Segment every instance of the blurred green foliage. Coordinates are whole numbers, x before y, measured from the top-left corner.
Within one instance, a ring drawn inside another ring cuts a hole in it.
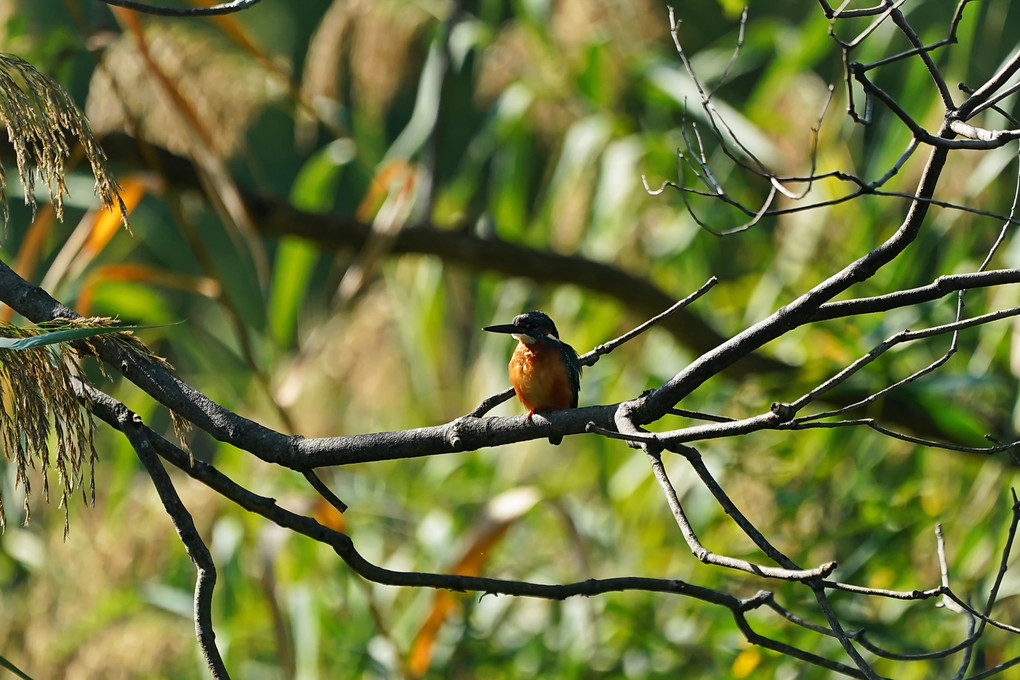
[[[675,192],[649,197],[640,181],[676,180],[682,123],[704,117],[670,39],[665,6],[652,0],[465,1],[451,22],[448,2],[267,1],[224,22],[144,18],[146,41],[199,114],[238,184],[290,201],[307,212],[375,213],[373,182],[419,180],[431,153],[434,184],[429,214],[410,214],[444,228],[476,223],[510,241],[605,261],[640,275],[679,298],[715,274],[722,283],[694,309],[722,333],[739,332],[872,247],[899,225],[907,201],[879,196],[771,220],[724,239],[698,229]],[[506,386],[507,339],[478,332],[525,309],[543,308],[580,353],[644,321],[618,302],[572,286],[555,287],[408,255],[384,258],[351,288],[352,268],[366,264],[358,252],[329,252],[292,237],[253,246],[193,191],[167,192],[137,167],[122,167],[119,175],[146,183],[127,232],[116,233],[95,252],[71,250],[95,207],[85,169],[74,179],[65,222],[42,224],[18,205],[0,251],[5,262],[37,260],[26,276],[72,307],[87,293],[91,311],[136,324],[184,323],[139,334],[190,383],[223,405],[273,427],[318,437],[445,423]],[[514,522],[486,558],[484,575],[551,583],[624,575],[678,578],[745,596],[768,587],[785,606],[822,623],[804,589],[709,568],[690,556],[642,454],[599,436],[572,436],[554,450],[543,440],[468,453],[326,471],[327,481],[352,508],[342,519],[330,518],[302,478],[192,432],[190,448],[242,484],[291,508],[341,523],[365,557],[390,568],[444,572],[461,558],[488,502],[509,489],[532,488],[541,500]],[[985,598],[1009,524],[1012,469],[1001,460],[921,448],[862,429],[770,433],[703,443],[704,459],[740,507],[775,544],[805,566],[838,559],[840,580],[881,588],[924,589],[940,583],[933,527],[943,523],[953,586],[976,603]],[[0,541],[0,653],[36,678],[204,677],[190,621],[194,571],[125,438],[100,427],[96,508],[72,508],[71,537],[61,541],[63,513],[37,499],[31,526],[11,521]],[[399,677],[436,593],[365,584],[328,549],[264,523],[180,475],[174,477],[220,569],[213,611],[218,643],[235,678]],[[827,672],[747,645],[726,611],[684,597],[630,592],[561,602],[467,595],[437,636],[429,676],[459,678],[829,677]],[[832,83],[836,91],[819,134],[818,166],[877,178],[898,158],[910,136],[889,114],[864,129],[845,120],[840,57],[816,2],[751,2],[743,49],[716,101],[749,144],[781,174],[805,174],[810,166],[810,135]],[[65,84],[101,134],[125,129],[184,155],[190,139],[122,25],[98,1],[14,0],[0,5],[7,22],[0,43]],[[956,299],[885,314],[814,324],[773,342],[766,350],[794,366],[789,374],[712,380],[682,406],[735,417],[759,413],[827,377],[894,332],[952,320]],[[1017,387],[1012,326],[1002,322],[962,333],[958,355],[936,374],[900,390],[964,441],[1014,433]],[[975,270],[1001,225],[962,211],[935,210],[909,252],[852,293],[857,297],[926,283],[940,274]],[[916,651],[951,645],[965,637],[965,621],[943,608],[845,595],[832,597],[842,616],[891,650]],[[581,405],[618,402],[664,382],[693,358],[680,339],[655,329],[585,371]],[[936,54],[950,81],[976,82],[1015,49],[1020,7],[1005,3],[970,3],[956,45]],[[735,45],[741,6],[729,0],[697,0],[678,6],[681,39],[702,79],[711,84],[723,72]],[[937,198],[1007,213],[1015,185],[1015,149],[953,157]],[[762,560],[679,459],[666,464],[704,545],[719,553]],[[944,338],[890,352],[854,378],[854,387],[877,391],[944,353]],[[883,71],[877,82],[926,123],[937,122],[938,96],[915,62]],[[838,645],[762,611],[750,618],[761,633],[842,660]],[[944,38],[953,3],[909,0],[902,8],[925,42]],[[169,417],[133,385],[93,373],[98,383],[156,427],[170,431]],[[708,157],[732,194],[753,203],[768,189],[739,173],[705,134]],[[1020,642],[995,630],[977,648],[978,669],[1020,654]],[[919,679],[954,668],[953,659],[921,663],[877,662],[878,672]],[[968,294],[969,314],[1018,304],[1011,287]],[[747,219],[721,203],[695,199],[700,218],[724,230]],[[899,35],[881,30],[862,47],[861,60],[906,49]],[[994,615],[1016,624],[1020,580],[1009,574]],[[913,191],[922,153],[887,185],[892,191]],[[992,266],[1020,267],[1020,250],[1011,234]],[[12,466],[1,464],[5,498],[15,498]],[[826,180],[813,189],[823,199],[848,187]],[[496,414],[518,414],[519,405],[507,402]]]

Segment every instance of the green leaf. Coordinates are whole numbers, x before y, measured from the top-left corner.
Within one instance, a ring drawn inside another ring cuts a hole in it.
[[[22,350],[65,342],[98,335],[114,333],[136,329],[136,326],[119,326],[115,327],[76,327],[47,332],[26,338],[0,338],[0,349]]]
[[[295,238],[286,238],[281,241],[276,256],[269,306],[269,324],[273,338],[281,347],[285,347],[293,340],[302,308],[307,295],[314,270],[321,252],[312,244]]]
[[[318,213],[325,213],[333,208],[337,190],[343,174],[343,168],[355,158],[356,148],[353,141],[349,139],[339,139],[329,144],[311,156],[300,169],[290,193],[290,199],[295,206],[301,209]]]

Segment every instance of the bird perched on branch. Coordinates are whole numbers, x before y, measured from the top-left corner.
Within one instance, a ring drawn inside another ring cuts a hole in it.
[[[555,324],[546,314],[538,311],[530,311],[515,317],[512,323],[485,327],[485,331],[511,334],[519,341],[509,363],[509,377],[518,398],[529,411],[527,417],[529,421],[536,412],[546,412],[577,407],[580,384],[581,367],[577,353],[571,346],[560,340]],[[549,437],[550,444],[558,445],[562,440],[562,436]]]

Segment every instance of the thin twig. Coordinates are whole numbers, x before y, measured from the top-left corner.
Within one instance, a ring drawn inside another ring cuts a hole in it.
[[[1020,664],[1020,655],[1004,662],[1000,663],[981,672],[968,676],[967,675],[967,680],[982,680],[999,674],[1003,671]]]
[[[830,378],[789,404],[795,413],[799,411],[827,391],[842,383],[890,349],[898,345],[947,333],[951,333],[1002,319],[1020,315],[1020,306],[989,313],[925,329],[914,331],[906,330],[896,333],[877,345],[870,351]],[[951,352],[925,368],[898,382],[858,402],[842,408],[798,418],[795,422],[800,424],[842,413],[846,411],[869,403],[894,388],[915,380],[941,365],[951,356]]]
[[[718,415],[678,408],[672,408],[667,411],[668,415],[673,415],[701,420],[705,420],[718,423],[733,422],[735,419],[731,417]]]
[[[861,586],[847,583],[828,581],[822,581],[823,585],[830,589],[871,596],[902,600],[925,600],[942,595],[944,588],[940,586],[923,590],[901,591]]]
[[[597,346],[593,349],[579,357],[580,365],[585,366],[594,365],[600,358],[626,343],[700,298],[718,283],[717,277],[713,276],[694,292],[679,301],[663,312],[650,319],[628,332],[606,343]]]
[[[937,553],[939,562],[941,582],[943,589],[943,595],[941,605],[949,609],[958,613],[964,613],[963,609],[956,606],[952,599],[947,596],[951,591],[945,548],[944,538],[941,523],[935,525],[935,533],[937,541]]]
[[[320,495],[325,500],[333,507],[341,513],[343,513],[348,509],[348,505],[341,500],[318,476],[315,470],[307,470],[302,473],[306,479],[310,484]]]
[[[797,581],[817,577],[824,577],[833,571],[838,565],[834,562],[830,562],[811,569],[787,568],[776,568],[756,564],[740,559],[719,555],[710,551],[701,544],[689,521],[672,484],[668,477],[659,454],[654,452],[647,453],[655,477],[666,497],[667,503],[682,534],[692,552],[701,562],[729,568],[769,578]]]
[[[980,635],[975,634],[972,628],[964,640],[950,647],[928,652],[916,652],[912,653],[902,652],[895,652],[885,649],[869,640],[864,630],[855,631],[851,637],[869,652],[886,659],[901,661],[923,661],[944,658],[963,651],[965,652],[973,648],[974,644],[980,639]]]
[[[838,617],[829,600],[824,588],[820,583],[820,579],[815,579],[806,583],[812,590],[820,609],[828,622],[833,635],[840,643],[846,653],[857,666],[868,680],[880,680],[878,675],[857,649],[840,622]]]
[[[960,452],[980,454],[992,454],[1013,449],[1020,446],[1020,438],[1006,443],[999,443],[986,447],[975,447],[956,444],[906,434],[892,430],[880,424],[871,418],[860,418],[837,421],[825,422],[792,422],[780,424],[777,428],[794,430],[818,428],[867,427],[887,436],[903,441],[928,447]]]
[[[194,611],[196,634],[203,657],[211,676],[217,680],[228,679],[229,675],[215,642],[215,633],[212,623],[212,599],[216,578],[216,570],[212,556],[199,534],[192,517],[182,502],[171,480],[152,445],[140,417],[125,408],[121,408],[116,415],[118,426],[128,439],[147,471],[169,517],[196,568],[196,580],[194,602]]]

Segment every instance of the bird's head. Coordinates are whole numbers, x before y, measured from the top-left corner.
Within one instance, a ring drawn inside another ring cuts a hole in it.
[[[559,342],[558,332],[554,323],[548,315],[539,311],[530,311],[514,317],[512,323],[483,327],[484,331],[512,334],[514,338],[527,345],[546,340],[552,340]]]

